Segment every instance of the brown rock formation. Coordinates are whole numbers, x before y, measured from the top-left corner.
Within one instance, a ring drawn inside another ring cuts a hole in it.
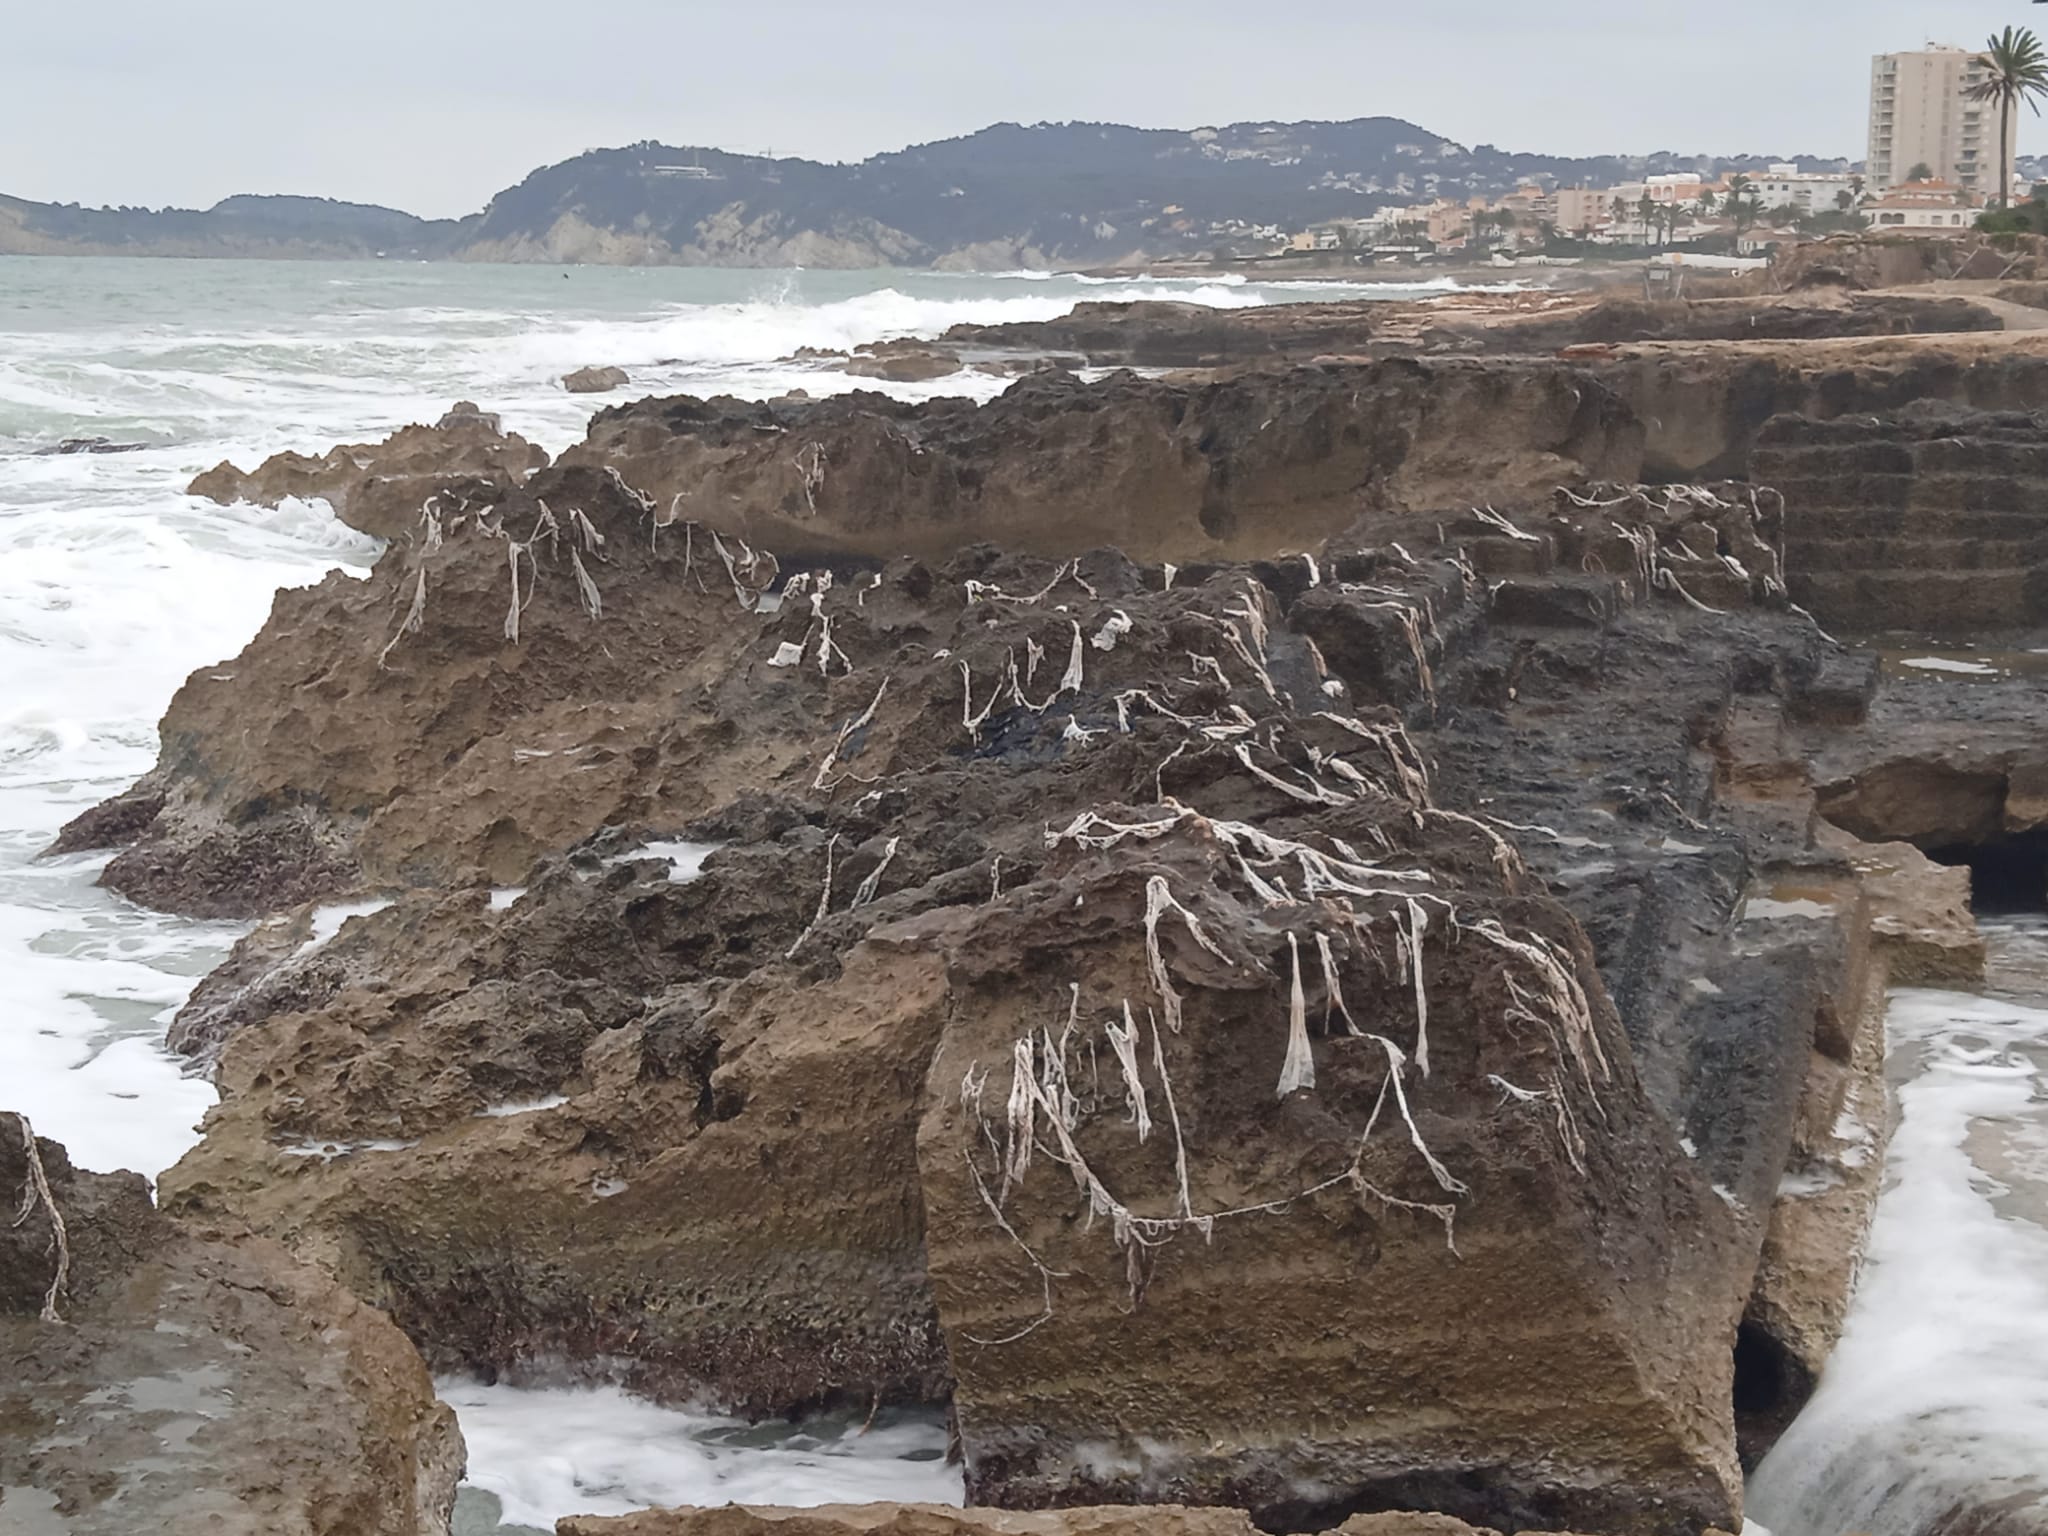
[[[451,512],[367,584],[336,573],[317,586],[281,593],[268,624],[232,669],[198,671],[173,700],[164,725],[165,759],[143,787],[66,829],[60,848],[139,837],[110,864],[103,883],[147,903],[208,915],[255,916],[358,885],[403,886],[479,872],[502,883],[521,879],[539,852],[564,848],[603,825],[628,791],[649,787],[639,745],[673,719],[679,697],[712,714],[739,710],[739,689],[722,705],[713,692],[754,634],[732,626],[734,584],[703,531],[650,532],[647,513],[613,478],[573,469],[546,482],[560,519],[523,490],[485,513]],[[693,816],[805,749],[763,732],[721,769],[695,740],[659,776],[699,786]],[[258,716],[246,711],[246,699],[269,691],[295,702]],[[580,567],[599,595],[604,621],[593,620],[575,574]],[[484,784],[503,773],[524,787],[509,803]],[[311,663],[325,678],[316,692],[286,674]],[[515,580],[519,588],[516,626],[508,617]]]
[[[1797,244],[1775,256],[1770,276],[1782,290],[1794,290],[1822,286],[1881,288],[1958,279],[1999,280],[2048,278],[2048,241],[2036,236],[1985,236],[1972,231],[1945,238],[1899,238],[1875,232],[1865,236],[1840,236]]]
[[[195,1003],[195,1044],[219,1038],[222,1100],[202,1146],[163,1181],[169,1207],[252,1220],[389,1308],[438,1363],[509,1369],[566,1357],[664,1395],[710,1394],[753,1411],[955,1394],[974,1488],[1007,1502],[1160,1495],[1252,1504],[1273,1520],[1422,1502],[1501,1521],[1689,1531],[1735,1518],[1730,1349],[1763,1236],[1708,1186],[1765,1210],[1785,1162],[1813,1017],[1767,994],[1732,1020],[1764,1095],[1689,1066],[1664,939],[1726,913],[1706,886],[1641,906],[1628,879],[1573,894],[1595,948],[1488,827],[1442,807],[1484,804],[1515,823],[1584,827],[1592,810],[1525,809],[1505,786],[1577,782],[1528,752],[1583,752],[1585,723],[1552,718],[1566,697],[1604,719],[1614,771],[1650,824],[1668,814],[1640,786],[1683,783],[1697,717],[1742,676],[1805,662],[1811,630],[1757,615],[1677,646],[1681,600],[1771,601],[1776,511],[1719,494],[1592,494],[1554,514],[1443,518],[1383,520],[1384,545],[1168,577],[1103,555],[1075,567],[993,557],[799,582],[775,612],[752,612],[763,559],[648,507],[610,476],[570,466],[549,478],[552,533],[528,491],[387,556],[371,579],[289,594],[226,688],[202,673],[172,709],[157,846],[230,845],[279,805],[383,883],[525,880],[509,908],[470,890],[419,890],[306,954],[295,932],[259,936]],[[1021,1042],[1076,1089],[1072,1143],[1135,1227],[1041,1162],[1010,1190],[996,1164]],[[1530,626],[1457,549],[1522,592],[1599,592],[1615,622],[1639,625],[1629,733],[1584,687],[1602,633]],[[684,885],[620,831],[553,855],[597,828],[638,826],[730,844]],[[1387,705],[1426,725],[1436,700],[1456,797],[1433,799]],[[1151,1136],[1122,1125],[1113,1034],[1128,999]],[[1161,887],[1202,926],[1158,912],[1162,963],[1185,1008],[1176,1033],[1147,952],[1147,911]],[[1431,1321],[1442,1297],[1519,1340],[1510,1377],[1494,1346]],[[316,713],[251,733],[271,691]],[[1315,1062],[1316,1089],[1275,1095],[1288,1056]],[[1289,1045],[1294,958],[1312,1036]],[[1020,1242],[1059,1274],[1041,1327],[1045,1291]],[[512,561],[521,572],[518,642],[508,641]],[[1079,1093],[1083,1043],[1108,1079]],[[300,687],[310,657],[329,663],[323,690]],[[1488,724],[1518,696],[1527,725]],[[1235,1368],[1199,1369],[1199,1339]],[[1318,1349],[1338,1317],[1346,1353]],[[1313,1421],[1274,1405],[1323,1401]]]
[[[953,375],[961,371],[963,364],[957,353],[946,348],[916,341],[892,341],[873,345],[851,356],[845,363],[845,371],[856,376],[903,382],[922,382]]]
[[[227,461],[195,478],[187,492],[227,504],[240,500],[273,507],[287,497],[326,500],[343,522],[377,537],[394,540],[417,528],[424,502],[436,495],[452,502],[515,486],[549,462],[546,452],[517,435],[501,433],[497,417],[461,401],[432,428],[415,425],[402,428],[379,444],[339,446],[316,458],[289,451],[273,455],[253,471],[243,472]]]
[[[1154,368],[1214,368],[1251,361],[1302,360],[1325,355],[1364,356],[1380,327],[1405,307],[1375,302],[1303,303],[1230,310],[1199,304],[1164,301],[1081,302],[1068,315],[1047,321],[955,325],[945,333],[945,342],[956,348],[1005,353],[1070,355],[1091,365]]]
[[[65,829],[62,849],[141,837],[108,868],[104,882],[138,900],[211,915],[250,916],[366,882],[401,885],[481,866],[499,881],[517,880],[540,850],[563,847],[605,823],[601,797],[639,771],[616,750],[576,761],[557,747],[590,741],[593,706],[630,739],[670,712],[674,687],[703,688],[725,675],[732,637],[688,589],[640,576],[681,562],[701,589],[712,558],[681,528],[683,550],[665,549],[649,518],[673,522],[701,510],[711,525],[748,539],[786,533],[809,551],[953,550],[978,527],[1000,526],[1015,547],[1079,548],[1109,536],[1130,548],[1181,560],[1241,549],[1306,548],[1350,524],[1366,507],[1489,487],[1506,497],[1567,467],[1629,466],[1637,429],[1594,385],[1555,364],[1491,371],[1456,365],[1321,369],[1288,385],[1257,377],[1190,390],[1126,377],[1094,390],[1070,380],[1029,381],[987,408],[942,401],[921,411],[872,398],[748,407],[679,399],[600,414],[590,440],[504,505],[430,519],[454,532],[491,529],[493,542],[427,536],[401,591],[340,578],[281,596],[264,632],[229,671],[194,674],[164,720],[165,762],[136,791]],[[563,564],[599,568],[593,590],[612,587],[610,633],[690,635],[704,650],[652,670],[607,646],[590,674],[565,684],[547,661],[493,670],[487,688],[429,658],[587,653],[588,602]],[[575,789],[515,816],[482,795],[455,805],[419,793],[470,751]],[[326,695],[355,701],[313,731],[303,692],[283,683],[319,670]],[[561,523],[541,538],[543,499],[609,543],[564,551]],[[414,603],[463,616],[422,644],[406,638]],[[272,689],[299,702],[249,724],[239,701]],[[706,784],[705,806],[779,760],[772,739],[735,782]],[[325,638],[339,629],[385,630],[385,639],[336,656]],[[511,599],[518,571],[522,651],[487,593]],[[561,575],[540,582],[541,556]]]
[[[953,348],[1002,357],[1054,355],[1099,366],[1192,369],[1307,362],[1318,358],[1379,356],[1408,351],[1547,355],[1569,346],[1681,341],[1760,341],[2003,330],[2005,324],[1993,307],[1958,294],[1832,293],[1657,301],[1618,291],[1605,294],[1458,294],[1430,300],[1281,304],[1235,309],[1188,303],[1149,301],[1080,304],[1067,316],[1045,321],[955,325],[944,338]]]
[[[1095,857],[1020,912],[930,919],[952,948],[957,1007],[934,1061],[920,1150],[932,1280],[948,1335],[972,1500],[1008,1505],[1166,1497],[1247,1504],[1265,1521],[1293,1524],[1319,1512],[1299,1490],[1310,1475],[1368,1506],[1412,1501],[1519,1526],[1546,1517],[1606,1529],[1692,1529],[1730,1519],[1736,1496],[1726,1446],[1729,1379],[1711,1360],[1749,1288],[1739,1239],[1725,1208],[1700,1185],[1631,1077],[1626,1044],[1570,924],[1507,892],[1461,891],[1455,921],[1471,933],[1512,932],[1523,950],[1474,940],[1413,970],[1323,972],[1311,957],[1353,909],[1397,953],[1402,897],[1284,913],[1235,907],[1222,846],[1205,873],[1170,836]],[[1068,913],[1026,951],[1077,987],[1080,1018],[1111,1017],[1135,999],[1141,1011],[1122,1091],[1089,1089],[1061,1112],[1051,1107],[1086,1061],[1067,1054],[1052,988],[1016,989],[1007,928]],[[1171,939],[1174,977],[1194,981],[1178,1037],[1153,1019],[1161,989],[1147,982],[1147,883],[1164,878],[1219,952]],[[1304,970],[1313,1017],[1355,1002],[1368,1038],[1334,1036],[1314,1064],[1313,1093],[1293,1094],[1284,1055],[1289,975],[1299,997]],[[1549,985],[1560,988],[1548,1025],[1523,1036],[1488,1024]],[[1556,1384],[1575,1383],[1568,1470],[1559,1464]],[[1489,1316],[1487,1351],[1471,1352],[1446,1317]],[[1035,1132],[1064,1166],[1015,1173]],[[1153,1143],[1123,1123],[1149,1097],[1160,1122]],[[1429,1067],[1425,1081],[1390,1056],[1381,1028]],[[1427,1028],[1395,1024],[1418,989],[1427,992]],[[1595,1002],[1583,1017],[1560,999],[1588,984]],[[1016,1121],[1020,1097],[1056,1128]],[[1665,1509],[1648,1517],[1636,1491],[1650,1487]],[[1256,1412],[1256,1435],[1218,1432]]]
[[[1820,815],[1863,841],[1902,841],[1950,861],[1968,863],[1979,883],[1996,883],[1999,903],[2036,901],[2048,885],[2048,868],[2035,868],[2034,852],[2045,829],[2038,789],[2048,771],[2048,754],[2040,747],[2039,722],[2048,703],[2048,677],[2032,653],[1991,654],[1991,661],[1965,663],[1980,670],[1958,674],[1891,665],[1863,731],[1817,743],[1810,749]],[[1955,922],[1914,934],[1922,966],[1937,979],[1981,970],[1982,950],[1955,932],[1961,916]]]
[[[626,387],[631,381],[626,371],[615,366],[586,366],[566,374],[561,381],[563,389],[574,394],[603,393]]]
[[[1229,310],[1174,304],[1082,305],[1062,320],[1003,326],[953,328],[947,338],[983,368],[1052,357],[1088,364],[1213,369],[1243,364],[1263,369],[1325,358],[1457,353],[1558,354],[1593,373],[1628,404],[1645,427],[1643,470],[1653,477],[1687,482],[1734,475],[1772,483],[1749,463],[1758,432],[1773,415],[1792,414],[1818,419],[1889,413],[1927,399],[1985,410],[2037,410],[2048,404],[2048,337],[2005,330],[2005,316],[2025,311],[1982,295],[1905,291],[1646,301],[1630,295],[1459,295],[1456,302],[1309,304]]]
[[[0,1230],[0,1349],[10,1361],[0,1431],[0,1529],[88,1536],[126,1536],[143,1528],[176,1536],[445,1536],[464,1451],[451,1411],[437,1402],[418,1354],[390,1322],[266,1240],[189,1231],[157,1214],[141,1177],[75,1172],[57,1144],[40,1140],[33,1174],[15,1115],[0,1113],[0,1189],[28,1192],[21,1222]],[[53,1303],[63,1322],[39,1319],[60,1252],[68,1268]]]
[[[1290,1528],[1417,1504],[1501,1527],[1692,1533],[1739,1518],[1737,1455],[1769,1444],[1832,1341],[1874,1181],[1798,1184],[1846,1161],[1843,1109],[1870,1090],[1890,916],[1922,957],[1954,949],[1955,884],[1813,835],[1819,812],[1874,840],[1909,835],[1848,808],[1866,794],[1878,685],[1785,608],[1785,507],[1753,487],[1550,486],[1561,465],[1630,464],[1640,428],[1582,369],[1538,362],[1341,365],[1202,383],[1030,381],[991,406],[653,401],[600,413],[588,443],[527,484],[435,510],[362,581],[286,594],[247,652],[173,701],[158,769],[70,836],[137,838],[107,881],[169,904],[252,914],[364,888],[397,896],[313,948],[307,912],[258,931],[195,997],[178,1038],[216,1061],[223,1102],[163,1193],[183,1217],[248,1221],[389,1309],[439,1365],[572,1367],[756,1412],[952,1395],[974,1495],[1024,1505],[1106,1498],[1229,1504]],[[1992,826],[2036,815],[2048,781],[2018,749],[1958,773],[1999,776]],[[694,881],[673,876],[673,837],[721,845]],[[1180,569],[1074,550],[1113,537]],[[959,546],[989,528],[1048,559]],[[762,530],[791,562],[829,561],[783,584]]]
[[[1121,375],[1091,386],[1061,375],[1029,377],[986,406],[946,399],[916,407],[863,394],[817,402],[765,405],[677,398],[603,411],[561,466],[611,466],[668,512],[773,547],[789,562],[845,555],[942,557],[997,531],[1008,550],[1065,554],[1109,541],[1138,559],[1238,558],[1309,546],[1343,531],[1363,510],[1544,496],[1561,477],[1633,478],[1639,427],[1581,372],[1555,364],[1516,366],[1392,363],[1242,377],[1194,387]]]
[[[2042,505],[2048,486],[2048,421],[2036,414],[1978,412],[1922,407],[1880,415],[1846,414],[1825,422],[1787,415],[1769,422],[1758,439],[1753,466],[1803,508],[1789,536],[1796,596],[1831,626],[1976,635],[1990,629],[2036,626],[2048,618],[2048,516]]]
[[[1934,337],[1885,337],[1781,343],[1751,342],[1650,344],[1620,348],[1611,358],[1586,365],[1644,421],[1646,432],[1642,473],[1652,478],[1685,481],[1729,476],[1757,478],[1750,459],[1760,432],[1771,418],[1786,414],[1825,420],[1857,415],[1887,415],[1928,400],[1991,411],[2032,411],[2048,405],[2048,334],[2015,332]]]
[[[1489,317],[1484,325],[1459,326],[1454,319],[1426,336],[1433,342],[1495,353],[1552,352],[1574,345],[1725,341],[1755,342],[2002,331],[2005,323],[1992,309],[1964,297],[1907,293],[1708,298],[1697,300],[1650,300],[1621,296],[1604,297],[1578,307],[1558,307],[1523,318],[1512,315]]]

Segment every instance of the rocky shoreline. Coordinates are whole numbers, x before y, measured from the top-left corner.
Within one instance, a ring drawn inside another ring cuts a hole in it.
[[[32,1404],[0,1425],[0,1513],[50,1511],[63,1531],[123,1530],[125,1475],[84,1481],[48,1426],[112,1381],[183,1371],[234,1397],[164,1475],[123,1424],[87,1424],[81,1455],[227,1499],[211,1529],[442,1532],[461,1454],[426,1370],[569,1374],[763,1418],[914,1403],[950,1408],[971,1510],[700,1511],[562,1522],[564,1532],[1212,1533],[1341,1529],[1356,1536],[1538,1530],[1679,1536],[1740,1529],[1743,1478],[1808,1396],[1839,1334],[1883,1167],[1885,989],[1980,975],[1969,871],[2024,863],[2048,826],[2039,676],[2020,669],[1967,687],[1881,666],[1873,632],[2048,628],[2032,566],[2048,344],[1967,295],[1835,295],[1657,307],[1608,298],[1396,313],[1387,304],[1228,312],[1088,305],[1064,322],[950,334],[959,356],[1173,372],[1029,373],[995,401],[650,399],[608,408],[553,462],[471,405],[377,443],[208,472],[192,489],[224,500],[319,496],[388,546],[371,574],[284,592],[242,655],[194,674],[167,710],[156,769],[64,830],[59,850],[116,849],[103,882],[146,905],[258,922],[172,1026],[223,1096],[151,1208],[137,1179],[83,1175],[0,1116],[0,1186],[34,1194],[0,1252],[4,1323],[31,1361]],[[268,1457],[282,1468],[260,1499],[231,1468]]]

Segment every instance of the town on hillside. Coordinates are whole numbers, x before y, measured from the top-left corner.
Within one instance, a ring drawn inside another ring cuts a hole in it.
[[[2048,208],[2033,175],[2048,167],[2015,158],[2017,113],[2005,112],[1981,89],[1995,66],[1987,53],[1932,43],[1917,51],[1879,55],[1872,61],[1866,158],[1858,163],[1775,162],[1762,171],[1677,172],[1601,186],[1559,184],[1556,177],[1532,176],[1501,197],[1432,197],[1385,203],[1368,216],[1311,225],[1298,231],[1260,230],[1276,242],[1262,254],[1284,260],[1322,252],[1364,263],[1490,257],[1498,262],[1688,250],[1761,258],[1776,244],[1838,233],[1870,231],[1905,236],[1951,235],[1972,228],[1992,206]],[[1384,190],[1413,193],[1413,184]]]

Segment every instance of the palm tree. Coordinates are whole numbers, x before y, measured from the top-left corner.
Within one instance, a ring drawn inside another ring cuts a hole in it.
[[[1612,223],[1616,225],[1624,224],[1628,217],[1628,206],[1624,198],[1617,196],[1612,199],[1610,211]]]
[[[2048,94],[2048,56],[2033,31],[2009,26],[1989,39],[1983,58],[1989,73],[1965,93],[1972,100],[1998,103],[2000,119],[2000,155],[1999,208],[2009,207],[2011,173],[2010,164],[2011,121],[2014,108],[2023,101],[2039,116],[2039,98]]]
[[[1644,228],[1646,244],[1652,237],[1658,217],[1658,206],[1647,190],[1639,200],[1636,209],[1637,216]]]
[[[1711,217],[1715,210],[1716,202],[1715,195],[1711,189],[1703,189],[1697,201],[1698,210],[1703,217]]]
[[[1734,238],[1738,248],[1745,230],[1755,224],[1762,211],[1761,195],[1752,180],[1744,173],[1738,172],[1732,177],[1724,208],[1734,222]]]

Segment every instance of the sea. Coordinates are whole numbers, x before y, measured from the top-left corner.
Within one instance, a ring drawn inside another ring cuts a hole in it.
[[[188,672],[233,656],[257,631],[277,589],[368,569],[380,550],[317,503],[222,507],[183,493],[192,476],[226,459],[248,468],[273,452],[373,440],[467,398],[553,452],[577,440],[601,398],[565,394],[560,375],[590,363],[627,369],[631,392],[759,397],[877,387],[901,398],[994,397],[1011,381],[974,371],[924,384],[879,384],[791,354],[941,332],[953,323],[1053,319],[1083,301],[1159,298],[1229,308],[1344,297],[1418,299],[1454,286],[915,273],[0,257],[0,1108],[23,1110],[85,1168],[160,1173],[193,1144],[214,1089],[162,1048],[167,1021],[242,930],[142,910],[96,887],[105,855],[40,859],[60,825],[152,766],[162,709]],[[1997,935],[2002,980],[1986,994],[1902,993],[1892,1012],[1894,1078],[1903,1115],[1849,1333],[1812,1406],[1754,1479],[1752,1516],[1781,1536],[1909,1536],[1954,1501],[1987,1491],[2048,1515],[2048,925],[2015,922]],[[471,1452],[457,1528],[470,1534],[550,1530],[556,1517],[676,1503],[961,1500],[936,1416],[760,1425],[645,1403],[616,1389],[446,1381]],[[79,438],[104,438],[123,452],[55,453]]]

